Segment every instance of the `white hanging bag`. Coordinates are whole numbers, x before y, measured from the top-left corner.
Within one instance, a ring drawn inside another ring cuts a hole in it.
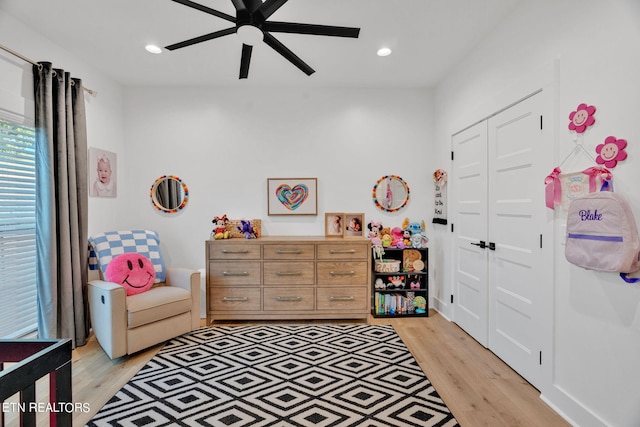
[[[565,250],[565,258],[573,264],[588,269],[610,272],[619,272],[624,280],[628,282],[640,281],[640,279],[629,279],[626,275],[640,270],[640,241],[633,213],[628,202],[621,194],[605,191],[601,191],[582,196],[572,201],[569,207],[567,221],[567,238]]]

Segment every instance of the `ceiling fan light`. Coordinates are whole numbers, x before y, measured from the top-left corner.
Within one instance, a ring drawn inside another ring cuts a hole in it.
[[[381,48],[377,51],[377,55],[383,57],[390,55],[392,52],[392,50],[390,48],[384,47],[382,48]]]
[[[252,46],[258,44],[263,41],[264,35],[262,31],[255,26],[247,24],[248,25],[243,25],[237,28],[236,33],[241,42],[246,45]]]
[[[158,46],[149,44],[145,46],[145,50],[151,53],[156,54],[160,54],[162,51],[163,50],[159,47]]]

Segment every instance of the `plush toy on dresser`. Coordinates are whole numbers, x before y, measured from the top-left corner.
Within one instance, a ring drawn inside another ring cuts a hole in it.
[[[230,237],[230,233],[226,228],[229,221],[226,214],[220,216],[215,216],[212,221],[215,225],[214,229],[212,233],[212,237],[216,240],[223,239],[227,239]]]
[[[257,238],[258,234],[254,229],[250,221],[246,220],[241,220],[241,226],[236,227],[244,236],[247,239]]]

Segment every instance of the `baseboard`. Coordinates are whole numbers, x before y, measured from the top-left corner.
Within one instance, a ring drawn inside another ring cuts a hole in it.
[[[560,387],[556,385],[552,385],[552,393],[541,392],[540,398],[549,406],[569,423],[573,426],[578,427],[582,426],[599,427],[606,427],[610,425],[594,413],[587,407],[572,396]]]

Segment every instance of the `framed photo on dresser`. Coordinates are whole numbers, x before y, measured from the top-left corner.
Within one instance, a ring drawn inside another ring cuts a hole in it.
[[[344,237],[364,237],[364,213],[344,213]]]

